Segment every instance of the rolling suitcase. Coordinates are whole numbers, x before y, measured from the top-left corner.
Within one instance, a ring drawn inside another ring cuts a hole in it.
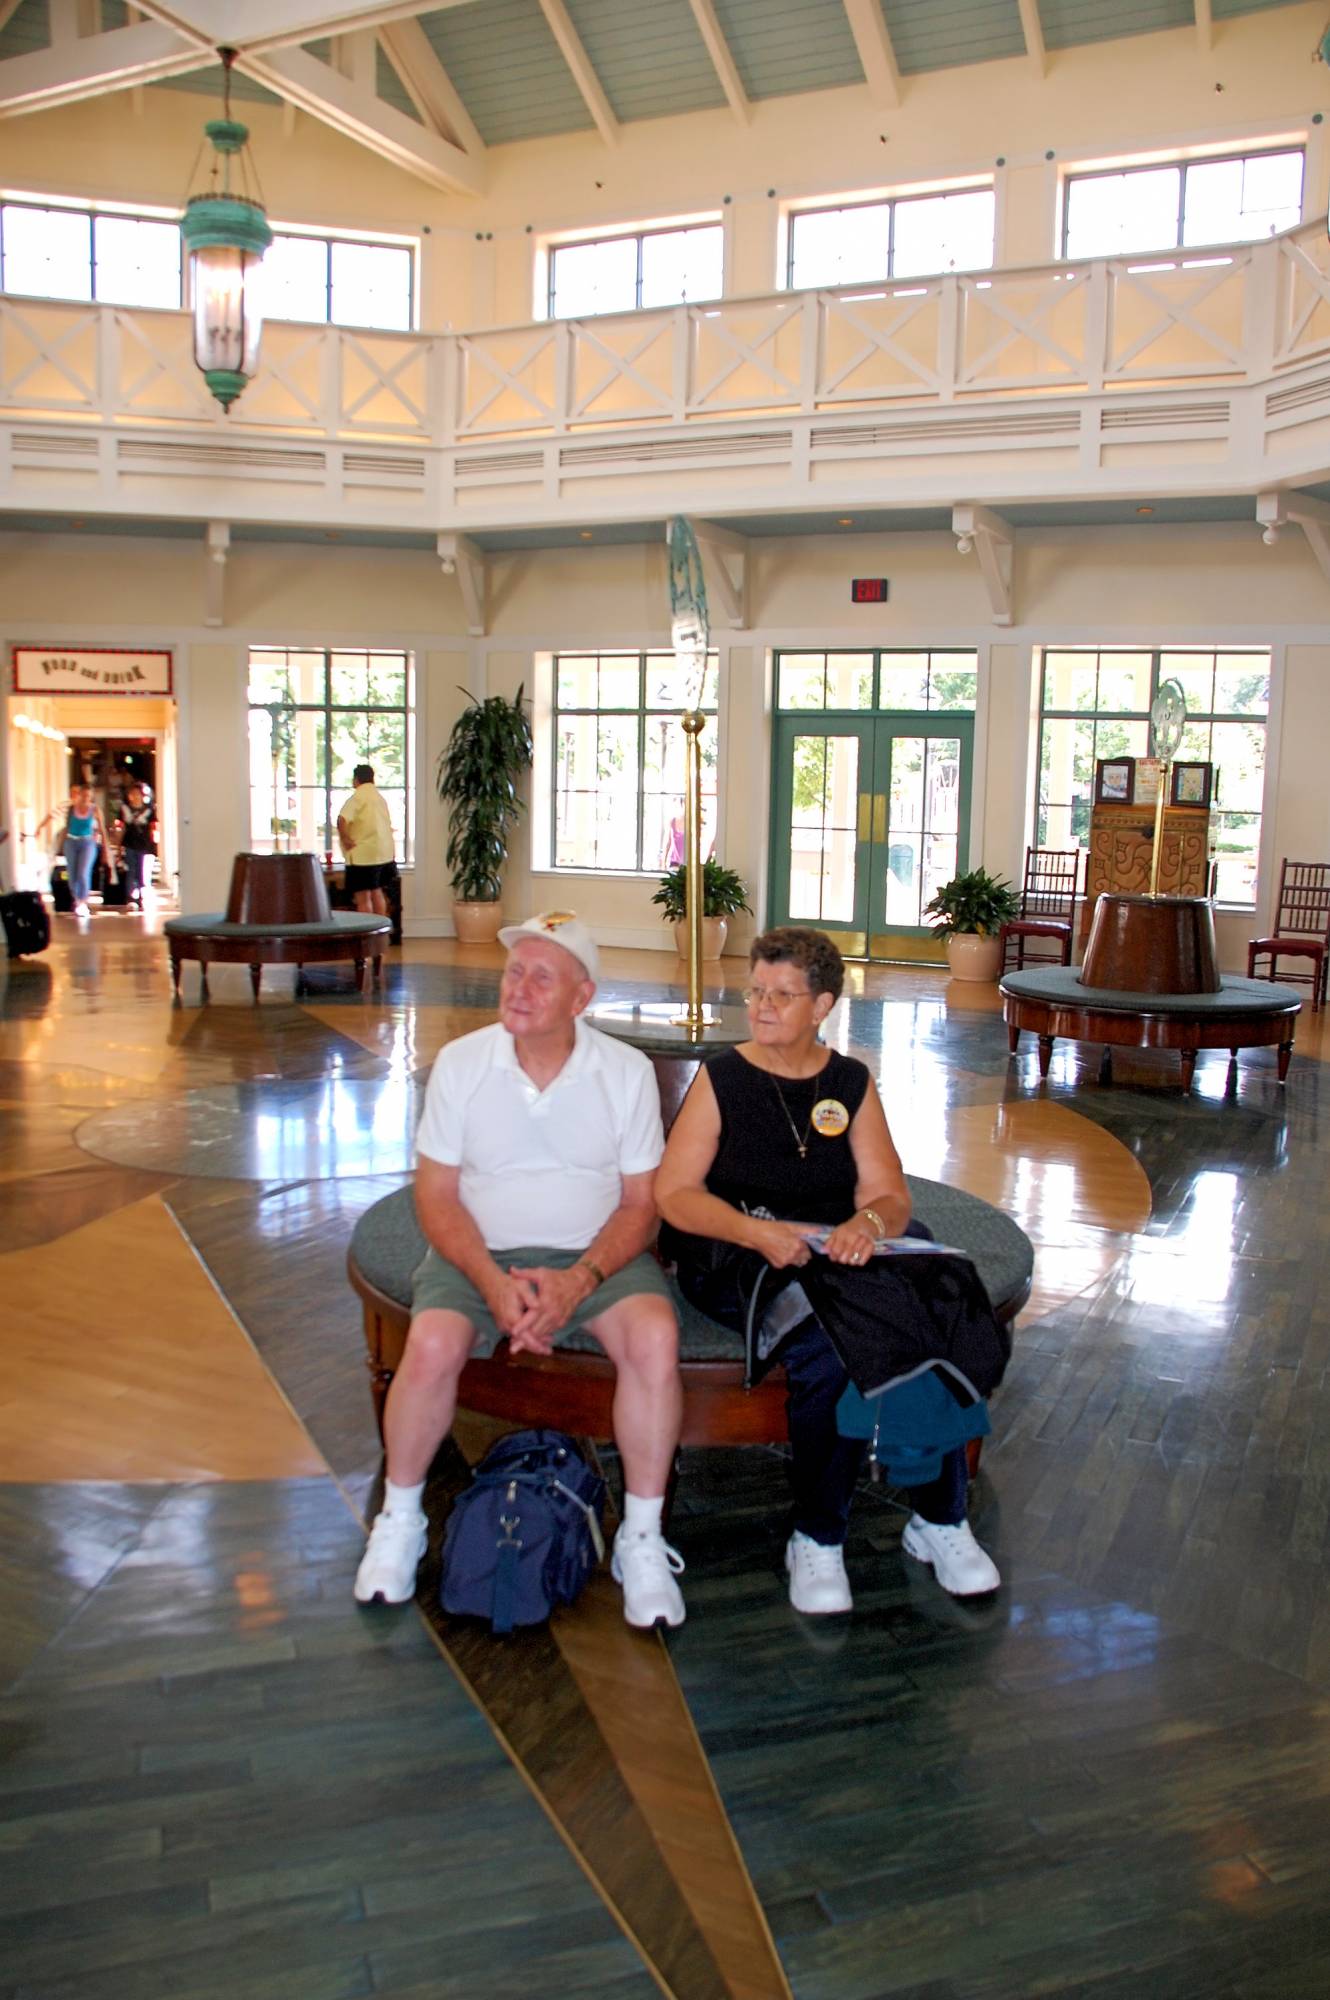
[[[49,917],[40,895],[30,891],[16,891],[0,896],[0,916],[3,920],[8,956],[10,960],[46,951],[50,941]]]
[[[59,860],[53,865],[51,879],[51,891],[53,907],[57,913],[70,914],[74,908],[74,899],[67,865],[63,860]]]

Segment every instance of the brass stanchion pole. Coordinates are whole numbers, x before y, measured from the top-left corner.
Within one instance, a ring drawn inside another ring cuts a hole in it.
[[[685,826],[687,968],[687,1004],[683,1022],[693,1034],[701,1034],[706,1022],[702,997],[704,896],[701,845],[701,735],[707,719],[701,711],[691,710],[684,713],[681,720],[686,739]]]
[[[1152,897],[1158,895],[1162,861],[1162,847],[1165,807],[1169,786],[1171,761],[1161,759],[1159,789],[1157,794],[1149,892]]]

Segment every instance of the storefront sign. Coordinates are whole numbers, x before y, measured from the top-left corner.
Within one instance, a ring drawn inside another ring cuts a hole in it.
[[[169,650],[85,649],[14,647],[12,682],[14,693],[59,694],[171,695],[172,691],[172,655]]]

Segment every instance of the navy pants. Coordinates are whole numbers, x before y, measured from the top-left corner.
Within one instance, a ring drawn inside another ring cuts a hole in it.
[[[853,1493],[867,1450],[867,1440],[841,1437],[836,1427],[836,1408],[848,1382],[848,1373],[822,1327],[812,1318],[796,1328],[779,1350],[788,1383],[787,1411],[792,1452],[791,1477],[794,1495],[794,1528],[820,1544],[837,1545],[845,1542]],[[906,1489],[916,1512],[927,1522],[957,1526],[964,1518],[969,1473],[963,1447],[945,1453],[938,1479]]]

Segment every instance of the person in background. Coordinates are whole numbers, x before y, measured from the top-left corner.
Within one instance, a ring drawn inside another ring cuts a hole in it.
[[[128,895],[126,907],[132,905],[142,908],[145,870],[148,856],[154,852],[152,835],[154,808],[143,784],[135,779],[127,785],[122,810],[122,853],[127,877]]]
[[[68,869],[75,916],[84,918],[90,914],[88,901],[95,862],[99,847],[109,875],[114,879],[115,871],[103,816],[90,786],[85,783],[75,783],[71,785],[67,807],[54,809],[39,822],[32,836],[34,840],[64,811],[65,823],[62,839],[62,850]]]
[[[368,914],[388,915],[384,886],[387,872],[395,860],[394,834],[387,805],[375,785],[373,767],[366,763],[356,766],[353,775],[354,790],[337,815],[337,831],[345,861],[345,885],[358,911]]]

